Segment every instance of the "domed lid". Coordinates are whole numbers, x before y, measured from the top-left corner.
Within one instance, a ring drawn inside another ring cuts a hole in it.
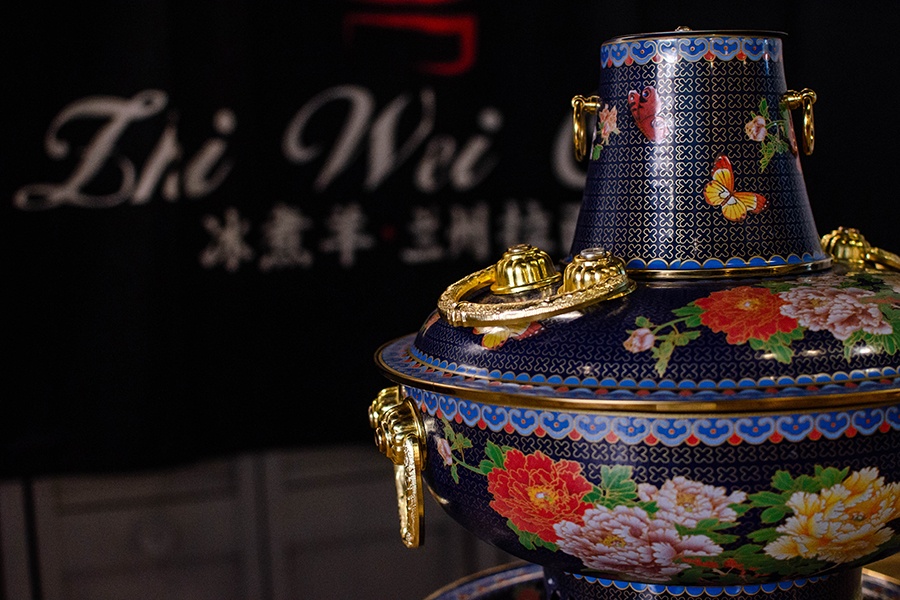
[[[417,332],[384,345],[375,358],[388,377],[403,384],[470,399],[510,406],[620,410],[727,412],[777,406],[791,408],[836,406],[894,400],[900,397],[900,274],[882,267],[900,268],[900,258],[882,251],[858,249],[862,236],[856,236],[844,243],[831,243],[843,262],[829,271],[785,277],[632,282],[620,268],[621,262],[596,248],[567,265],[563,280],[589,281],[574,295],[585,302],[578,303],[564,283],[504,296],[489,291],[495,272],[491,267],[449,287],[436,309]],[[590,288],[599,280],[602,292]]]

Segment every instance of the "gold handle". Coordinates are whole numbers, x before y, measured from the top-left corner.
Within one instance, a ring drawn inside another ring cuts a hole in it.
[[[563,283],[555,292],[528,296],[523,299],[483,303],[465,300],[472,293],[490,286],[497,287],[497,282],[505,280],[508,262],[505,258],[494,265],[473,273],[448,287],[438,300],[438,310],[441,316],[454,326],[473,327],[507,325],[531,321],[580,309],[600,301],[613,299],[626,295],[635,289],[635,282],[628,277],[622,260],[599,248],[585,249],[570,262],[562,276]],[[524,247],[533,251],[533,260],[544,262],[545,253],[533,247]],[[521,245],[507,252],[523,252]],[[558,277],[547,277],[546,282],[559,281]],[[545,272],[540,269],[523,270],[522,272]],[[531,289],[523,283],[521,289]]]
[[[806,155],[811,155],[814,149],[815,135],[813,109],[813,105],[817,99],[816,93],[809,88],[805,88],[799,92],[793,90],[789,90],[783,95],[782,100],[787,109],[792,110],[802,108],[803,119],[804,149]]]
[[[601,108],[600,104],[601,100],[598,96],[590,96],[586,98],[580,95],[576,95],[571,102],[573,109],[573,127],[575,155],[577,161],[581,161],[587,154],[590,141],[587,129],[587,113],[597,113]]]
[[[830,233],[822,236],[821,243],[824,250],[830,254],[835,261],[860,269],[871,266],[877,269],[900,271],[900,257],[896,254],[874,247],[863,237],[857,229],[840,227]]]
[[[424,512],[422,475],[425,457],[425,431],[412,400],[402,398],[397,385],[382,390],[369,407],[369,423],[375,430],[376,445],[393,463],[400,521],[401,540],[408,548],[416,548],[424,543],[423,526]]]

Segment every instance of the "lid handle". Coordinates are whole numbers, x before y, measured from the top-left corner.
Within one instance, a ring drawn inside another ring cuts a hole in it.
[[[530,282],[521,280],[518,285],[519,293],[510,292],[502,282],[510,253],[520,256],[527,256],[541,266],[533,265],[526,267],[519,263],[517,273],[545,273],[546,254],[533,246],[522,245],[511,248],[498,263],[467,276],[448,287],[439,299],[437,308],[440,315],[454,326],[471,327],[496,326],[533,321],[584,308],[595,303],[624,296],[635,289],[635,282],[628,277],[623,260],[599,248],[585,249],[568,264],[562,276],[563,284],[554,292],[526,293],[548,287],[560,278],[559,274]],[[498,287],[505,293],[494,296],[492,302],[479,302],[466,299],[475,292],[489,288],[493,290]],[[502,296],[504,301],[496,302]]]

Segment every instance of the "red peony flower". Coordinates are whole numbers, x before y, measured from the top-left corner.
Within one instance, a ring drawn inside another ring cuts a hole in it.
[[[781,314],[780,307],[787,303],[766,288],[743,286],[712,293],[707,297],[693,302],[705,311],[700,315],[701,322],[715,332],[725,332],[728,344],[742,344],[753,338],[765,341],[776,333],[793,331],[798,325],[797,319]]]
[[[593,489],[593,485],[581,474],[581,466],[577,462],[566,460],[555,462],[539,451],[527,456],[517,450],[508,450],[504,458],[504,469],[495,468],[488,475],[488,490],[493,496],[490,506],[501,515],[510,519],[519,530],[535,534],[545,541],[554,542],[558,539],[553,525],[564,520],[580,522],[583,514],[593,504],[582,501],[583,496]]]

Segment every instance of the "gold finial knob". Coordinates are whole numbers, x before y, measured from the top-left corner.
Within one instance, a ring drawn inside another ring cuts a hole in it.
[[[824,251],[830,254],[835,261],[859,269],[865,268],[869,264],[876,268],[900,271],[900,256],[895,254],[872,246],[856,228],[839,228],[821,237],[821,243]]]
[[[600,247],[583,249],[566,267],[563,276],[562,292],[571,292],[588,289],[603,282],[618,278],[626,277],[624,261]]]
[[[561,277],[549,255],[537,247],[526,244],[519,244],[508,249],[496,264],[494,282],[490,288],[493,293],[502,295],[511,294],[532,290],[548,286],[560,280]]]

